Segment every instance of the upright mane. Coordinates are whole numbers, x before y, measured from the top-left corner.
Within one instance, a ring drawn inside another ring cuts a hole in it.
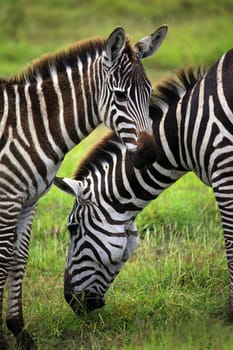
[[[169,78],[165,80],[160,84],[157,85],[156,88],[158,90],[158,94],[156,94],[157,97],[162,98],[165,102],[170,103],[174,101],[174,99],[178,99],[181,97],[190,89],[203,77],[204,73],[205,72],[202,72],[200,65],[195,73],[193,66],[186,69],[182,68],[177,71],[176,75],[176,79],[172,78]]]
[[[58,72],[62,72],[68,64],[70,66],[77,64],[77,57],[85,64],[87,61],[87,56],[94,58],[98,52],[100,55],[105,48],[106,40],[99,38],[92,39],[83,41],[79,41],[65,49],[58,52],[54,54],[47,54],[43,56],[39,59],[34,60],[29,66],[20,73],[8,79],[0,78],[0,83],[6,83],[6,82],[15,84],[19,83],[32,82],[36,82],[38,74],[44,79],[50,78],[51,76],[50,70],[52,66],[55,66]],[[131,58],[133,54],[133,48],[130,44],[129,39],[126,39],[126,47],[125,49]]]
[[[182,68],[178,70],[175,78],[168,78],[166,79],[156,86],[156,92],[152,94],[150,102],[150,108],[153,109],[153,113],[150,113],[150,115],[156,116],[157,121],[163,115],[163,111],[164,107],[168,107],[172,104],[177,103],[179,99],[199,81],[201,80],[205,72],[206,71],[199,66],[196,72],[193,67],[189,67],[186,69]]]

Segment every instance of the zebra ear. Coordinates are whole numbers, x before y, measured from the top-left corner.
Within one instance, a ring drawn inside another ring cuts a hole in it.
[[[142,39],[136,44],[135,45],[135,49],[138,56],[141,59],[145,57],[149,56],[155,53],[158,49],[166,36],[168,28],[168,26],[166,25],[162,25],[164,26],[159,27],[155,32],[148,36]]]
[[[123,51],[125,47],[125,32],[123,28],[119,27],[117,27],[110,35],[107,40],[106,45],[106,49],[105,64],[109,67],[111,67],[114,60],[120,56]]]
[[[81,185],[81,181],[79,181],[67,178],[63,178],[55,177],[54,181],[54,185],[56,186],[63,191],[74,196],[78,197],[82,194],[83,190],[82,186]]]

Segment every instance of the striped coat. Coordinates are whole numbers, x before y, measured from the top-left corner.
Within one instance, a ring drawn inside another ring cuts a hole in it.
[[[38,199],[49,189],[66,153],[95,128],[99,123],[103,122],[117,133],[139,166],[152,161],[151,157],[142,156],[143,149],[154,147],[154,142],[149,114],[149,102],[151,87],[141,63],[141,58],[155,52],[166,35],[167,27],[165,25],[132,47],[122,28],[115,29],[107,40],[96,39],[77,44],[65,51],[53,56],[49,56],[35,63],[23,74],[10,80],[0,79],[0,114],[1,118],[0,131],[0,310],[2,310],[3,292],[6,280],[8,277],[8,302],[6,314],[7,325],[16,337],[18,344],[24,349],[35,349],[36,345],[25,329],[22,312],[22,281],[28,254],[31,225]],[[7,347],[2,328],[2,315],[0,315],[0,349],[5,350]]]
[[[233,173],[233,90],[232,86],[233,66],[233,49],[225,54],[203,75],[199,70],[196,76],[191,68],[188,72],[182,71],[178,74],[178,80],[169,80],[158,87],[158,93],[152,96],[150,107],[150,115],[153,121],[154,138],[156,144],[155,153],[157,160],[148,169],[140,170],[135,168],[124,146],[113,136],[107,138],[100,146],[93,150],[77,170],[74,179],[57,179],[56,184],[64,190],[75,195],[76,199],[68,221],[71,238],[65,274],[65,296],[75,312],[79,312],[81,307],[91,310],[104,305],[104,295],[125,262],[135,248],[137,231],[134,221],[136,214],[168,186],[187,171],[193,171],[206,184],[212,187],[221,215],[230,280],[229,319],[233,320]]]

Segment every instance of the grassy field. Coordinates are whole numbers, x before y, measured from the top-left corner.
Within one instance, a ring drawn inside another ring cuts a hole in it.
[[[232,349],[233,327],[226,323],[226,314],[229,282],[225,258],[225,250],[220,220],[211,189],[200,183],[193,174],[188,174],[160,196],[158,200],[150,204],[136,219],[141,239],[137,251],[126,265],[107,294],[105,308],[77,319],[63,299],[63,273],[69,239],[66,227],[66,220],[74,200],[54,188],[42,198],[34,221],[29,261],[24,281],[24,295],[23,300],[25,319],[28,328],[36,340],[40,350],[66,349],[95,350],[140,350],[184,350],[228,350]],[[77,40],[99,35],[106,36],[118,25],[124,26],[135,42],[166,22],[169,26],[169,34],[156,57],[145,59],[145,67],[152,82],[174,73],[177,67],[202,64],[208,68],[224,52],[233,47],[232,0],[213,1],[189,0],[170,0],[120,1],[101,0],[91,1],[57,0],[53,2],[46,0],[38,2],[0,0],[0,63],[1,75],[8,76],[17,73],[32,60],[47,52],[54,52]],[[86,152],[106,131],[103,127],[99,128],[68,154],[59,172],[59,176],[71,176],[78,162]],[[11,349],[15,349],[15,341],[7,331]]]

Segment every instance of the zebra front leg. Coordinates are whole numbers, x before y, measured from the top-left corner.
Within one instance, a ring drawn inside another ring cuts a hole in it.
[[[9,228],[5,228],[0,222],[0,349],[3,350],[7,350],[7,344],[4,336],[3,329],[3,320],[2,315],[3,299],[4,289],[8,274],[9,269],[12,262],[13,253],[13,249],[15,237],[14,230],[12,226],[11,225],[11,229]]]
[[[3,329],[2,309],[3,303],[3,297],[4,287],[6,279],[6,274],[1,271],[0,274],[0,284],[1,282],[0,291],[0,349],[3,350],[7,350],[7,344],[4,336]],[[0,262],[1,264],[1,260]]]
[[[233,323],[233,280],[232,273],[231,271],[230,282],[230,295],[229,299],[228,314],[228,318],[229,322]],[[233,266],[233,262],[231,262],[231,270]],[[229,268],[229,263],[228,266]]]
[[[4,336],[3,329],[3,323],[2,312],[3,300],[4,286],[6,281],[7,273],[5,273],[2,271],[0,271],[0,349],[3,350],[7,350],[7,344]],[[1,258],[0,260],[0,264],[1,264],[0,270],[3,270],[1,262]],[[0,250],[0,255],[1,253],[1,248]]]
[[[231,198],[231,192],[233,196],[233,191],[224,193],[223,186],[214,190],[216,200],[220,211],[224,236],[226,251],[226,255],[229,274],[230,280],[230,291],[228,311],[228,318],[230,322],[233,322],[233,214],[232,210],[233,206],[233,198]]]
[[[224,231],[225,242],[226,248],[227,261],[230,278],[230,292],[228,310],[228,320],[231,322],[233,322],[233,234],[231,239],[230,237],[230,240],[227,233],[226,235]]]
[[[228,310],[228,320],[231,322],[233,322],[233,234],[232,232],[230,236],[228,231],[227,234],[224,229],[224,236],[225,240],[226,250],[227,261],[230,278],[230,292]]]
[[[16,338],[18,345],[19,349],[26,350],[34,350],[37,348],[33,340],[25,328],[24,324],[22,308],[22,282],[28,257],[29,246],[30,238],[31,226],[35,211],[36,205],[32,207],[28,208],[24,208],[21,213],[18,220],[16,230],[16,240],[14,245],[14,249],[13,262],[9,271],[8,284],[8,301],[6,322],[8,327],[12,332]]]
[[[8,327],[17,339],[18,349],[27,350],[37,350],[36,346],[32,338],[29,334],[25,328],[24,324],[22,308],[22,281],[24,272],[24,268],[19,270],[15,263],[9,274],[9,282],[8,305],[6,322]]]

